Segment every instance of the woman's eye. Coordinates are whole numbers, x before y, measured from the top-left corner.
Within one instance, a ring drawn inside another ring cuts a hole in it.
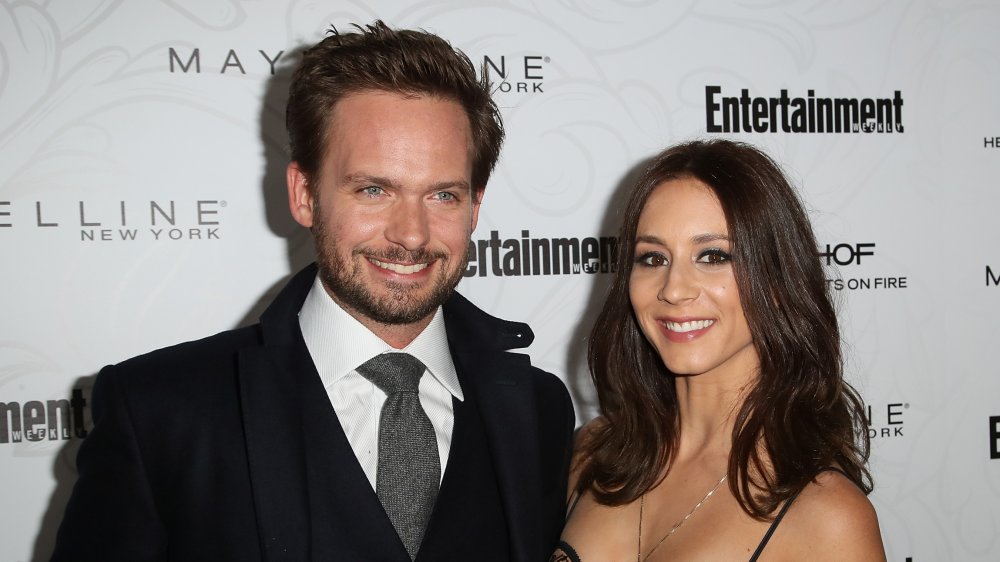
[[[712,265],[719,265],[731,261],[732,258],[730,254],[720,249],[712,249],[702,252],[699,256],[697,262],[700,263],[704,263]]]
[[[661,254],[655,253],[648,253],[646,254],[640,255],[636,261],[643,266],[654,267],[660,267],[670,264],[667,258]]]

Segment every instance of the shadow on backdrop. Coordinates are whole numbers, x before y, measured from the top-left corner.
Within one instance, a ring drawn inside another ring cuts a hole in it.
[[[285,239],[287,247],[288,272],[274,283],[250,308],[235,328],[255,324],[262,313],[294,274],[316,259],[311,232],[294,221],[289,210],[286,182],[286,169],[289,162],[288,149],[288,138],[285,126],[285,110],[292,73],[306,47],[301,46],[284,54],[275,67],[275,74],[266,82],[260,113],[260,136],[262,155],[265,167],[260,186],[268,229],[275,235]]]
[[[598,414],[598,406],[588,366],[587,351],[590,334],[603,306],[614,275],[612,273],[595,276],[584,312],[569,336],[570,340],[567,350],[566,364],[567,368],[566,382],[576,408],[577,418],[584,423]],[[629,193],[644,169],[652,161],[652,157],[648,157],[628,169],[614,188],[610,196],[598,231],[604,235],[618,236],[621,223],[621,214]],[[618,246],[617,252],[629,252],[632,250]]]
[[[286,239],[288,272],[254,302],[234,328],[254,324],[276,295],[294,273],[315,260],[311,233],[294,221],[289,212],[286,193],[285,170],[288,163],[287,145],[288,139],[285,129],[284,115],[291,75],[305,47],[299,47],[284,54],[275,66],[275,73],[264,84],[259,121],[261,149],[265,167],[260,186],[268,228],[274,235]],[[63,444],[54,458],[52,469],[55,485],[33,546],[32,562],[45,562],[50,558],[65,508],[77,478],[76,455],[82,440],[74,436]],[[78,378],[70,387],[67,395],[72,395],[73,389],[82,389],[86,405],[85,428],[91,429],[91,393],[97,374],[93,373]]]
[[[55,484],[49,499],[48,505],[42,517],[32,551],[32,562],[44,562],[50,559],[55,543],[56,535],[67,503],[77,478],[76,465],[76,455],[82,440],[74,433],[71,438],[63,442],[53,459],[52,474]],[[83,428],[88,431],[92,426],[90,396],[97,374],[94,373],[77,378],[69,387],[66,396],[72,396],[74,389],[81,389],[85,402]],[[70,423],[74,432],[78,429],[74,421]]]

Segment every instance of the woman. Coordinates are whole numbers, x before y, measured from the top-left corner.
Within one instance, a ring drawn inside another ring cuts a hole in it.
[[[720,140],[684,144],[668,149],[651,162],[631,194],[624,212],[617,271],[609,295],[592,333],[588,358],[603,415],[582,428],[572,471],[568,520],[553,561],[766,560],[885,560],[875,511],[866,496],[872,485],[866,467],[868,444],[859,397],[843,379],[838,325],[817,253],[818,247],[802,205],[775,162],[749,145]]]

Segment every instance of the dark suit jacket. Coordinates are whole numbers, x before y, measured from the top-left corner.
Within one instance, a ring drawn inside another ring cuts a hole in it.
[[[92,393],[94,427],[78,453],[78,479],[60,528],[53,560],[145,561],[150,560],[408,560],[392,528],[354,455],[338,455],[346,440],[302,338],[297,316],[317,270],[312,266],[296,275],[268,308],[258,324],[156,351],[101,370]],[[465,393],[474,392],[484,423],[509,530],[511,559],[524,562],[545,561],[558,538],[564,517],[567,470],[574,419],[572,405],[564,386],[556,377],[531,366],[527,356],[506,351],[528,345],[534,336],[526,325],[495,319],[456,294],[443,308],[450,347]]]

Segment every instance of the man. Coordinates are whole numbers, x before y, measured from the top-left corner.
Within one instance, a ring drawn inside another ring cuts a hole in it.
[[[354,33],[332,35],[307,51],[292,80],[286,118],[292,158],[286,173],[292,217],[314,233],[319,261],[293,278],[255,325],[158,351],[103,369],[96,382],[92,399],[95,426],[78,454],[79,477],[58,536],[54,560],[514,560],[527,562],[547,559],[562,525],[573,414],[568,394],[558,379],[531,366],[527,357],[507,350],[527,346],[533,337],[527,326],[492,318],[453,291],[463,272],[485,185],[498,157],[504,131],[485,76],[479,81],[470,60],[438,37],[424,32],[392,30],[379,21]]]

